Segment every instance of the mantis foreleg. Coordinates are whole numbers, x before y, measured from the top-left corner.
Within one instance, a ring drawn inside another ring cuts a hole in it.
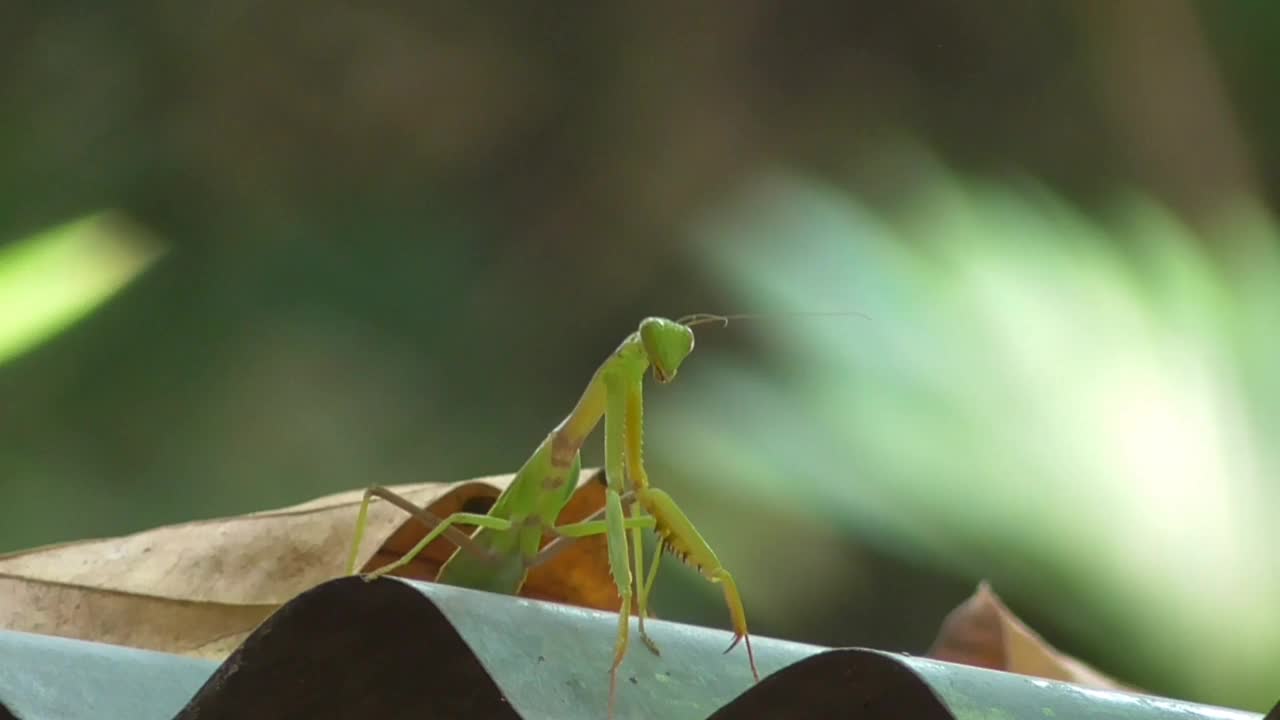
[[[654,487],[636,491],[637,503],[655,517],[661,545],[685,562],[695,568],[708,580],[721,585],[734,630],[734,638],[725,652],[729,652],[740,642],[745,641],[750,666],[754,677],[758,682],[759,676],[750,642],[744,608],[734,579],[719,561],[714,552],[671,497],[663,491]],[[650,577],[641,592],[641,597],[645,599],[653,582]]]
[[[759,676],[750,642],[744,608],[734,579],[674,500],[664,491],[650,487],[643,463],[643,400],[641,378],[623,384],[625,421],[621,439],[624,449],[626,476],[636,500],[632,514],[643,511],[655,519],[655,528],[660,540],[649,574],[639,586],[637,600],[642,638],[657,652],[643,628],[650,592],[656,577],[658,563],[664,549],[668,550],[712,582],[721,584],[734,632],[734,638],[726,652],[745,640],[750,668],[754,677],[758,682]],[[634,541],[638,583],[643,574],[641,550],[637,531]],[[619,645],[625,650],[626,640],[625,632],[620,632]]]

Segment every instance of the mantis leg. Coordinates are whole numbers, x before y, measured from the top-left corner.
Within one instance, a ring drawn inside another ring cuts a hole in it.
[[[657,520],[656,531],[660,539],[658,551],[655,555],[654,566],[638,592],[642,618],[647,607],[648,595],[655,579],[658,559],[665,547],[687,564],[695,568],[711,582],[721,584],[734,628],[734,638],[725,653],[745,639],[749,663],[755,680],[760,681],[750,642],[743,604],[732,576],[722,565],[713,551],[672,498],[664,491],[650,487],[642,459],[643,407],[641,383],[638,379],[626,386],[625,410],[627,415],[625,426],[626,468],[638,506]]]
[[[619,374],[609,373],[604,376],[606,391],[605,432],[605,466],[608,485],[606,492],[606,523],[608,551],[611,572],[620,598],[617,635],[614,658],[611,665],[608,716],[612,718],[615,701],[618,670],[627,650],[632,593],[632,578],[627,550],[627,537],[624,511],[621,497],[624,490],[624,424],[626,400],[624,379]]]
[[[485,514],[457,512],[444,519],[409,551],[396,561],[363,575],[364,580],[371,581],[410,564],[429,544],[449,530],[455,524],[467,524],[502,531],[509,530],[513,526],[509,520]]]
[[[385,487],[376,485],[366,488],[358,515],[352,544],[344,574],[349,575],[354,574],[359,551],[367,525],[368,508],[374,496],[387,501],[408,513],[429,529],[433,529],[441,525],[444,520],[424,507],[420,507],[402,496]],[[467,534],[456,528],[448,527],[444,534],[455,546],[484,557],[494,557],[492,553],[475,543]]]
[[[646,633],[644,626],[644,619],[647,614],[648,598],[657,575],[658,569],[663,551],[662,544],[660,540],[653,555],[652,564],[643,585],[638,589],[639,621],[639,630],[642,638],[650,649],[656,654],[660,654],[656,646]],[[641,572],[638,562],[637,563],[637,583]],[[634,541],[638,549],[640,542],[638,535]]]
[[[382,498],[409,514],[430,530],[438,526],[443,522],[442,518],[424,507],[417,506],[412,502],[387,488],[380,486],[373,486],[366,491],[366,495]],[[476,553],[482,556],[492,556],[493,553],[474,542],[469,535],[456,528],[450,527],[443,535],[456,546],[465,550]]]
[[[696,568],[708,581],[721,584],[734,631],[734,638],[725,652],[729,652],[740,642],[745,641],[749,662],[754,678],[759,682],[759,676],[750,642],[743,604],[733,577],[722,565],[712,550],[673,499],[664,491],[654,488],[647,488],[637,492],[637,502],[658,520],[657,531],[666,547],[686,563]],[[651,583],[651,578],[642,590],[642,599],[646,596]]]
[[[640,378],[635,378],[626,383],[624,407],[626,418],[623,437],[626,471],[628,479],[638,500],[648,490],[648,478],[642,461],[643,437],[643,397],[642,382]],[[638,599],[639,630],[642,641],[656,655],[660,655],[660,651],[645,629],[644,621],[648,613],[648,592],[654,580],[662,551],[662,542],[658,543],[654,557],[654,563],[647,581],[642,586],[641,581],[645,576],[642,538],[639,530],[632,532],[632,545],[636,574],[636,584]],[[634,517],[644,510],[638,501],[630,508]]]
[[[567,542],[594,535],[607,534],[609,530],[608,520],[585,520],[575,523],[551,528],[550,532],[554,533]],[[623,528],[638,531],[644,529],[653,529],[656,525],[656,518],[646,515],[623,519]],[[538,554],[538,563],[545,562],[543,555],[553,547],[551,543]],[[606,514],[606,510],[601,510],[596,515]]]
[[[645,628],[644,621],[648,613],[647,603],[648,589],[652,583],[652,579],[657,569],[659,559],[661,555],[661,545],[657,547],[649,580],[641,587],[641,581],[644,576],[643,547],[641,531],[639,527],[633,527],[631,543],[634,557],[638,607],[638,625],[640,637],[648,649],[656,655],[661,654],[657,646],[647,633]],[[641,517],[641,508],[637,505],[633,505],[631,509],[633,520]],[[646,516],[653,520],[656,526],[656,518]]]

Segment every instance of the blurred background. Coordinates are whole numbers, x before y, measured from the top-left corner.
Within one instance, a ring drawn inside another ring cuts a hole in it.
[[[6,4],[0,18],[0,551],[275,507],[354,487],[512,472],[572,404],[596,366],[646,314],[761,312],[771,317],[704,328],[676,383],[647,393],[649,474],[682,504],[739,579],[756,633],[810,642],[924,652],[944,615],[986,577],[1017,613],[1064,650],[1149,691],[1262,711],[1276,700],[1280,654],[1280,562],[1270,526],[1280,509],[1280,372],[1280,238],[1275,219],[1280,116],[1272,47],[1280,4],[1156,1],[792,3],[749,1],[636,5],[387,3]],[[670,562],[656,596],[663,617],[724,626],[719,591]]]

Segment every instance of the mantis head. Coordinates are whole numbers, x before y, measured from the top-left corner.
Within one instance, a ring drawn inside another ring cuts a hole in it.
[[[666,383],[674,378],[680,365],[694,347],[694,333],[686,325],[665,318],[649,317],[642,321],[639,328],[640,339],[651,364],[655,380],[660,383]]]

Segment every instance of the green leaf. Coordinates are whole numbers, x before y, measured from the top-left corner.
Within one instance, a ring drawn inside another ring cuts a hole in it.
[[[0,363],[10,360],[46,340],[90,313],[153,263],[161,255],[162,247],[119,217],[108,214],[97,214],[40,233],[0,248],[0,352]]]

